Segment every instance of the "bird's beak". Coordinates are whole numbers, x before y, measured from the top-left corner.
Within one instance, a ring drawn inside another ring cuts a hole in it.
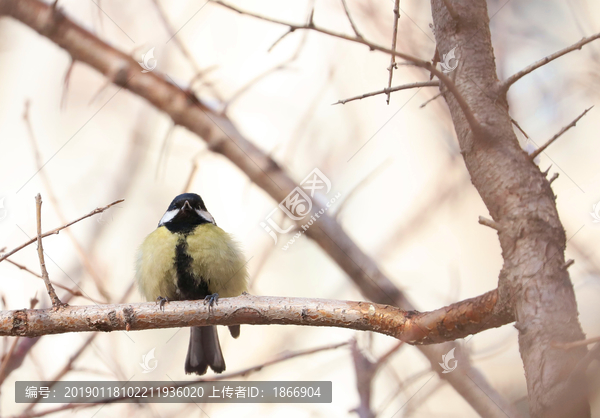
[[[193,209],[187,200],[186,200],[182,208],[183,211],[192,211]]]

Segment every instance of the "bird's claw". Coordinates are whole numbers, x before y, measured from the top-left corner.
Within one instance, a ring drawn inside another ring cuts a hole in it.
[[[158,297],[157,297],[156,301],[159,305],[159,309],[163,310],[164,312],[164,305],[168,302],[169,302],[168,298],[160,296]]]
[[[208,304],[209,305],[209,309],[218,303],[218,299],[219,297],[218,293],[213,293],[215,294],[207,295],[204,299],[204,304]]]

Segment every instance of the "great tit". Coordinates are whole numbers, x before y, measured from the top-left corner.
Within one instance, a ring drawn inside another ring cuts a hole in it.
[[[161,305],[170,300],[193,300],[204,299],[212,304],[219,297],[231,297],[238,296],[247,290],[247,275],[246,262],[237,242],[217,225],[198,194],[186,193],[175,197],[160,221],[156,230],[147,236],[138,250],[136,268],[136,277],[139,288],[144,297],[150,301],[160,301]],[[192,327],[185,365],[186,374],[205,374],[209,366],[215,373],[222,373],[226,368],[215,325],[214,326]],[[239,337],[240,325],[228,327],[233,338]]]

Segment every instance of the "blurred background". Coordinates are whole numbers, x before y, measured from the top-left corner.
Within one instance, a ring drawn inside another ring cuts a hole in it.
[[[341,195],[331,209],[350,236],[411,299],[420,310],[430,310],[495,289],[502,260],[496,232],[477,223],[478,216],[489,216],[466,172],[445,102],[432,87],[395,92],[387,106],[384,94],[339,106],[333,102],[387,87],[389,56],[359,45],[312,32],[295,31],[272,47],[288,28],[245,16],[204,1],[59,1],[66,15],[105,41],[139,60],[152,48],[158,72],[191,89],[211,107],[225,111],[245,136],[276,160],[299,183],[316,167],[328,177],[333,188],[323,199]],[[281,249],[296,230],[274,241],[260,225],[277,204],[228,160],[207,150],[205,143],[136,96],[113,85],[93,69],[71,61],[67,52],[18,22],[4,17],[0,22],[0,248],[13,249],[35,235],[35,194],[42,194],[43,231],[55,228],[122,197],[126,201],[43,241],[50,279],[84,296],[75,296],[58,287],[58,295],[73,305],[143,301],[133,283],[135,251],[146,235],[152,232],[173,197],[185,190],[200,194],[219,225],[239,240],[249,261],[252,294],[358,300],[364,299],[342,270],[312,241],[303,235],[285,250]],[[388,354],[373,381],[371,407],[378,417],[478,416],[455,390],[437,377],[424,357],[415,349],[386,336],[340,329],[281,326],[243,326],[239,340],[230,339],[226,328],[219,330],[228,372],[236,372],[299,351],[316,348],[324,350],[268,365],[237,380],[332,380],[332,404],[202,404],[107,405],[57,412],[51,416],[106,417],[135,413],[144,416],[232,416],[342,417],[358,406],[357,375],[351,347],[373,362]],[[187,380],[183,370],[189,330],[161,330],[48,336],[13,346],[27,352],[22,363],[4,371],[0,402],[3,417],[18,414],[28,406],[14,404],[14,380]],[[600,225],[592,214],[600,198],[599,143],[600,119],[595,108],[540,157],[539,167],[560,175],[552,185],[568,240],[567,257],[576,260],[570,270],[584,332],[590,337],[600,336]],[[499,79],[503,79],[527,65],[600,30],[600,4],[591,0],[524,1],[487,1]],[[538,147],[599,99],[600,44],[592,43],[532,73],[514,85],[509,92],[510,113],[528,136],[516,131],[523,147]],[[485,331],[460,346],[493,387],[527,416],[526,384],[514,326]],[[248,11],[303,25],[313,9],[315,24],[352,35],[341,0],[289,1],[246,1],[233,3]],[[402,0],[396,49],[426,59],[433,58],[435,46],[429,2]],[[0,263],[0,291],[4,309],[25,309],[36,296],[39,308],[50,306],[42,279],[6,261]],[[350,13],[364,37],[381,45],[391,45],[393,0],[347,0]],[[427,72],[404,65],[395,70],[392,86],[430,79]],[[36,246],[32,244],[9,259],[39,274]],[[143,374],[142,357],[154,349],[156,369]],[[595,377],[593,407],[596,416],[600,416],[599,382]],[[14,343],[14,338],[4,338],[1,345],[4,360]],[[75,353],[80,353],[64,373],[60,373]],[[55,406],[45,405],[32,408],[42,412]],[[356,341],[331,350],[332,344]]]

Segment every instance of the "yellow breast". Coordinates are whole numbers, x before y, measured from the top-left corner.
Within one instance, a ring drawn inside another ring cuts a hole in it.
[[[246,261],[236,242],[222,229],[212,224],[201,224],[192,233],[186,236],[172,233],[165,227],[159,227],[146,238],[138,250],[136,269],[136,277],[140,291],[147,300],[155,300],[160,296],[173,300],[178,300],[177,287],[177,272],[175,266],[176,247],[180,238],[186,239],[187,243],[186,251],[192,259],[192,270],[196,279],[207,281],[209,293],[217,293],[222,297],[230,297],[237,296],[247,290],[247,274]]]

